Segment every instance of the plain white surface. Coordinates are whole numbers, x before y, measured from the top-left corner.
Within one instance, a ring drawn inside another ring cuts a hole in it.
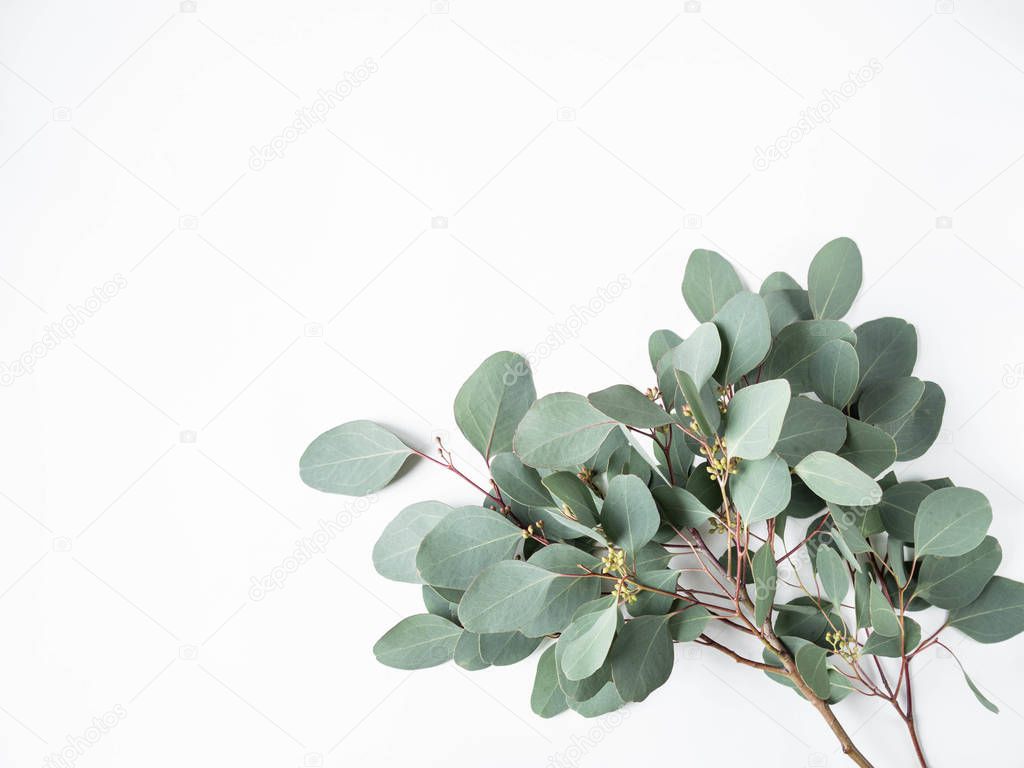
[[[674,677],[645,703],[592,723],[568,714],[546,722],[529,713],[532,663],[471,674],[450,666],[409,674],[376,665],[371,644],[401,615],[421,610],[417,588],[386,582],[372,570],[370,548],[383,527],[406,503],[431,497],[472,504],[477,495],[435,468],[418,466],[382,494],[362,502],[317,494],[299,483],[296,460],[313,435],[351,418],[375,418],[422,446],[441,433],[477,476],[481,469],[454,426],[450,402],[464,378],[490,352],[508,348],[533,355],[538,389],[588,392],[621,381],[649,387],[646,335],[661,326],[686,334],[695,326],[678,292],[685,256],[695,247],[715,248],[734,260],[751,287],[776,268],[802,276],[816,248],[841,233],[856,238],[865,256],[865,287],[851,320],[896,313],[919,327],[919,375],[939,381],[949,398],[944,433],[927,457],[901,471],[909,479],[948,474],[992,498],[1005,575],[1024,579],[1022,443],[1024,339],[1020,331],[1024,233],[1024,10],[1014,1],[885,3],[643,2],[342,2],[200,2],[194,12],[170,2],[10,2],[0,20],[0,314],[0,361],[32,360],[32,373],[6,376],[0,394],[0,516],[0,764],[32,767],[76,740],[75,766],[598,765],[644,763],[840,766],[845,762],[818,716],[789,692],[719,656],[679,649]],[[920,726],[935,768],[977,764],[1020,765],[1024,639],[986,648],[950,634],[972,676],[1004,710],[997,718],[976,705],[951,658],[930,651],[916,672]],[[903,726],[880,703],[858,699],[837,712],[879,768],[911,764]],[[327,89],[365,62],[376,71],[259,170],[250,166],[252,148],[269,144]],[[252,581],[287,566],[299,541],[327,536],[328,544],[267,594],[251,595]],[[793,129],[784,157],[758,169],[755,157]],[[48,325],[64,321],[75,333],[44,346]],[[626,290],[582,310],[616,282]],[[87,731],[105,713],[114,726]]]

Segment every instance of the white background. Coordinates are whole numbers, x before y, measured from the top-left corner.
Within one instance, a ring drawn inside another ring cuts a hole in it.
[[[482,3],[458,0],[434,13],[427,2],[200,2],[195,13],[170,2],[4,2],[0,25],[0,362],[30,355],[35,367],[0,390],[0,765],[37,766],[118,704],[126,716],[73,762],[83,766],[599,765],[640,763],[817,766],[845,763],[819,716],[784,689],[718,655],[678,652],[668,685],[623,715],[588,723],[570,713],[545,722],[528,711],[534,663],[470,674],[451,665],[411,674],[376,665],[370,647],[401,615],[421,611],[417,588],[384,581],[371,567],[371,544],[403,505],[429,497],[473,504],[478,494],[435,467],[416,466],[395,486],[364,502],[317,494],[298,482],[297,457],[316,433],[349,419],[374,418],[425,448],[440,433],[477,478],[481,467],[453,425],[451,398],[481,359],[500,348],[533,354],[539,390],[588,392],[622,381],[651,386],[645,339],[659,326],[687,334],[695,325],[678,292],[686,254],[702,246],[732,258],[750,287],[778,268],[802,277],[817,247],[841,233],[856,238],[865,257],[865,288],[851,322],[894,313],[916,324],[921,339],[918,374],[940,382],[949,397],[944,432],[928,457],[901,470],[907,479],[946,475],[991,497],[1007,576],[1024,579],[1021,301],[1024,296],[1024,9],[1012,0],[939,3],[705,2],[697,13],[679,1]],[[949,638],[975,679],[1003,711],[997,718],[977,706],[949,655],[928,652],[916,672],[920,727],[934,766],[1020,765],[1024,639],[982,647],[952,632]],[[838,713],[879,767],[911,764],[903,726],[882,703],[863,699],[839,705]],[[267,144],[324,90],[369,58],[378,71],[259,171],[249,166],[251,148]],[[872,59],[881,70],[764,171],[754,167],[755,148],[768,146]],[[261,601],[250,598],[251,580],[273,572],[322,522],[340,519],[345,530]],[[124,285],[39,359],[32,346],[109,279]],[[569,335],[561,327],[615,280],[630,286]]]

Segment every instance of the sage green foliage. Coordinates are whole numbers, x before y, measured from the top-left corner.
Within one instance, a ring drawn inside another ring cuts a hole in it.
[[[918,342],[915,327],[894,316],[849,324],[864,270],[854,241],[841,237],[824,245],[810,261],[805,287],[788,273],[774,272],[753,293],[724,258],[711,250],[694,251],[683,270],[682,295],[697,320],[688,336],[663,328],[649,335],[648,352],[653,372],[635,385],[616,381],[587,395],[563,392],[537,397],[529,362],[513,351],[488,356],[457,391],[453,416],[466,441],[484,459],[477,472],[456,469],[451,451],[440,445],[435,461],[477,487],[454,505],[429,500],[409,505],[384,527],[372,556],[377,572],[391,580],[420,584],[426,613],[410,616],[385,633],[372,650],[382,664],[415,670],[452,660],[467,671],[517,662],[538,652],[530,707],[542,718],[570,710],[589,718],[641,700],[691,665],[674,644],[690,642],[725,651],[729,634],[746,623],[765,641],[763,669],[769,678],[830,704],[864,688],[859,673],[874,675],[866,657],[907,662],[948,627],[984,644],[1006,640],[1024,631],[1024,584],[996,574],[1003,552],[990,530],[994,512],[983,494],[948,481],[897,476],[893,466],[921,456],[939,435],[946,399],[937,384],[914,376]],[[411,456],[428,457],[376,423],[352,420],[315,438],[300,460],[300,478],[317,490],[352,495],[373,494],[391,482]],[[965,671],[966,684],[986,709],[997,711]]]

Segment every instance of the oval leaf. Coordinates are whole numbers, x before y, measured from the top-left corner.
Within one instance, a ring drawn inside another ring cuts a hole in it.
[[[947,557],[965,554],[979,545],[985,537],[992,520],[991,506],[984,495],[973,489],[952,487],[934,491],[921,502],[914,523],[915,554],[919,558],[927,554]]]
[[[378,491],[391,481],[405,462],[414,452],[393,434],[374,422],[361,420],[346,423],[321,434],[307,447],[300,460],[300,476],[303,482],[320,491],[356,496],[362,496]]]
[[[821,319],[838,319],[844,316],[852,305],[862,283],[862,260],[858,247],[850,238],[842,237],[831,241],[823,246],[815,256],[811,263],[808,274],[808,289],[810,304],[815,317]]]
[[[875,481],[849,462],[833,454],[819,451],[811,454],[804,459],[795,467],[794,471],[814,493],[829,502],[850,506],[870,506],[878,503],[882,495],[881,489]]]
[[[536,392],[529,363],[522,355],[504,351],[491,355],[472,373],[457,393],[454,403],[454,414],[457,425],[469,442],[487,459],[498,453],[510,451],[516,427],[536,398]]]
[[[433,586],[466,589],[480,572],[497,561],[511,558],[522,539],[522,530],[494,510],[470,506],[455,509],[439,522],[423,539],[416,556],[416,564],[422,579]]]
[[[738,464],[735,475],[730,476],[729,483],[733,501],[745,525],[749,526],[775,517],[787,507],[790,501],[792,487],[789,471],[785,461],[774,453],[763,459],[752,461],[743,461]]]
[[[633,475],[618,475],[609,482],[605,500],[601,512],[602,527],[614,544],[625,550],[630,561],[634,561],[639,550],[652,539],[657,532],[660,522],[658,510],[651,493],[641,479]]]
[[[728,417],[724,434],[728,455],[746,459],[763,459],[771,453],[779,437],[790,399],[790,388],[785,380],[776,380],[753,385],[742,389],[733,397],[728,406]]]
[[[723,385],[733,384],[763,361],[771,346],[772,334],[766,306],[763,299],[756,294],[744,291],[733,296],[715,315],[713,321],[721,337],[721,357],[714,377]]]
[[[720,254],[709,250],[699,249],[692,252],[685,268],[682,289],[684,300],[696,318],[701,322],[709,321],[725,303],[742,289],[742,284],[732,266]]]
[[[372,557],[375,569],[385,578],[402,582],[417,583],[421,581],[416,565],[416,554],[423,539],[436,524],[453,510],[449,505],[436,501],[427,501],[413,504],[402,510],[385,528],[373,549]]]
[[[593,457],[615,425],[615,421],[596,409],[583,396],[572,393],[555,393],[544,397],[534,403],[520,422],[514,437],[514,451],[523,463],[532,467],[561,469],[578,466]]]
[[[380,663],[399,669],[419,669],[435,666],[452,659],[456,645],[463,630],[454,623],[433,614],[419,614],[403,619],[378,640],[373,649],[374,654]]]

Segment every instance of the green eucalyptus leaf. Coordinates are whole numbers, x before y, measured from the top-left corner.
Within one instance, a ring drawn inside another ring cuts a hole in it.
[[[729,299],[742,290],[742,284],[733,267],[719,254],[709,250],[699,249],[692,252],[685,268],[682,289],[684,300],[696,318],[701,322],[709,321]]]
[[[919,482],[904,482],[888,487],[883,493],[879,509],[883,525],[890,536],[909,543],[914,540],[915,523],[920,505],[934,490],[929,486]]]
[[[729,482],[733,501],[744,523],[748,526],[774,518],[784,510],[789,503],[792,488],[789,471],[785,461],[775,454],[771,454],[765,458],[752,461],[743,461],[738,464],[735,475],[731,476]]]
[[[917,358],[917,336],[914,327],[902,319],[891,317],[884,317],[864,323],[856,328],[856,342],[855,346],[860,363],[860,387],[861,391],[874,383],[911,375]]]
[[[882,495],[880,487],[874,480],[846,460],[827,452],[819,451],[810,454],[795,467],[794,471],[814,493],[829,502],[842,505],[867,506],[878,503]]]
[[[569,680],[578,681],[588,677],[596,672],[601,667],[608,655],[616,630],[619,619],[619,611],[615,598],[610,596],[585,605],[580,608],[570,624],[559,640],[556,651],[556,658],[561,669]]]
[[[843,408],[850,402],[856,391],[859,380],[859,360],[854,346],[848,342],[841,339],[833,339],[821,347],[811,360],[809,370],[810,381],[813,390],[823,402],[836,408]]]
[[[915,377],[908,376],[894,379],[879,381],[865,388],[858,402],[858,416],[862,421],[880,426],[900,424],[912,413],[923,395],[925,387],[924,382]]]
[[[588,718],[599,717],[621,708],[626,703],[619,694],[613,682],[609,681],[593,696],[583,701],[568,699],[568,705],[576,712],[582,716]]]
[[[1002,550],[995,537],[987,536],[978,546],[963,555],[950,557],[928,556],[922,558],[916,594],[939,608],[951,610],[965,606],[977,598],[995,573],[1002,560]]]
[[[416,556],[416,565],[422,579],[431,585],[465,590],[480,572],[497,561],[511,558],[522,541],[522,530],[497,512],[479,507],[470,506],[457,508],[444,517],[423,539]]]
[[[821,319],[838,319],[844,316],[851,307],[860,288],[862,280],[862,261],[860,252],[855,243],[847,237],[841,237],[827,243],[817,253],[811,263],[808,274],[808,290],[811,307],[815,317]]]
[[[933,382],[927,381],[924,385],[924,394],[910,415],[896,424],[891,425],[891,433],[897,447],[898,460],[903,461],[910,461],[923,455],[935,441],[940,432],[945,408],[945,395],[939,386]]]
[[[652,494],[662,515],[678,529],[685,530],[697,527],[713,517],[714,513],[705,506],[699,499],[686,489],[675,486],[660,486],[652,490]]]
[[[654,537],[660,524],[660,518],[657,507],[650,491],[640,478],[632,475],[620,475],[610,480],[601,513],[602,527],[611,540],[625,551],[629,560],[634,562],[638,551]]]
[[[674,378],[682,398],[690,408],[694,421],[702,434],[709,437],[715,434],[719,415],[717,407],[713,405],[709,406],[700,388],[698,388],[690,376],[684,371],[674,370]]]
[[[478,671],[491,665],[482,655],[480,645],[481,635],[465,630],[459,637],[454,650],[453,659],[457,665],[469,671]]]
[[[588,526],[593,526],[597,524],[598,509],[592,492],[579,478],[577,474],[569,471],[558,471],[542,477],[541,482],[549,492],[559,499],[567,507],[574,518],[581,523]]]
[[[490,468],[492,476],[505,496],[523,505],[533,507],[553,507],[553,500],[542,482],[539,474],[534,468],[525,466],[512,452],[503,452],[494,456],[491,461]]]
[[[660,361],[657,367],[658,371],[680,370],[687,373],[698,388],[702,388],[712,376],[720,361],[722,350],[722,342],[717,326],[711,322],[704,322],[689,337],[667,352]]]
[[[781,638],[793,655],[797,671],[818,698],[827,699],[831,693],[831,688],[828,675],[827,654],[824,649],[805,639],[797,636],[786,636]]]
[[[836,453],[871,477],[876,477],[894,463],[897,457],[896,444],[890,435],[877,427],[849,417],[846,427],[846,440]]]
[[[519,629],[535,616],[541,606],[541,601],[552,585],[560,577],[548,570],[519,560],[502,560],[483,570],[470,584],[460,603],[458,612],[460,621],[466,629],[480,633],[506,633]]]
[[[784,378],[789,381],[794,394],[812,391],[811,364],[818,351],[834,339],[840,339],[852,344],[857,341],[856,336],[847,324],[834,320],[810,320],[791,323],[778,333],[775,343],[766,360],[764,368],[767,377],[773,379]]]
[[[727,421],[724,435],[729,455],[744,459],[763,459],[771,453],[779,437],[790,400],[790,389],[786,381],[776,380],[752,385],[738,391],[729,403]]]
[[[871,626],[870,612],[871,583],[872,584],[871,578],[864,570],[856,570],[854,578],[855,606],[855,615],[856,627],[859,629],[865,629]]]
[[[361,420],[346,423],[321,434],[307,447],[300,460],[300,477],[304,483],[320,491],[355,496],[363,496],[376,492],[390,483],[404,463],[415,452],[393,434],[374,422]]]
[[[1001,642],[1015,636],[1024,630],[1024,584],[996,575],[988,583],[979,597],[966,606],[951,612],[949,616],[949,625],[955,627],[976,641],[983,643]]]
[[[992,702],[988,698],[984,696],[978,687],[970,677],[957,658],[958,664],[964,677],[966,683],[980,704],[994,714],[999,714],[999,708]]]
[[[986,497],[977,490],[953,487],[934,491],[921,502],[914,523],[914,535],[915,551],[918,558],[928,554],[946,557],[962,555],[977,547],[983,540],[992,520],[991,507]]]
[[[763,296],[770,292],[784,290],[798,290],[802,288],[799,282],[789,274],[783,271],[777,271],[768,275],[764,280],[758,292]]]
[[[871,624],[875,632],[890,637],[898,636],[901,632],[899,619],[890,603],[882,592],[877,583],[872,582],[870,589],[870,612]]]
[[[414,583],[420,583],[421,579],[416,567],[416,554],[423,539],[437,523],[453,510],[449,505],[436,501],[427,501],[413,504],[402,510],[385,528],[373,549],[372,557],[375,569],[384,577],[396,581]]]
[[[596,409],[583,396],[572,393],[555,393],[537,400],[529,409],[519,424],[514,437],[514,451],[524,464],[538,468],[565,469],[582,464],[598,451],[615,425],[615,421]]]
[[[711,620],[711,613],[701,605],[688,603],[678,609],[669,619],[669,631],[673,639],[678,642],[689,642],[697,639],[703,632],[707,625]]]
[[[431,614],[419,614],[403,619],[380,638],[374,646],[373,652],[379,662],[391,667],[410,670],[435,666],[452,659],[456,645],[463,631],[459,626],[439,616]]]
[[[583,605],[597,599],[600,594],[601,580],[586,575],[585,569],[596,570],[601,566],[598,558],[571,545],[557,543],[546,546],[530,557],[528,564],[562,575],[554,580],[539,601],[539,610],[527,621],[518,628],[525,636],[536,637],[561,632],[569,625],[575,612]]]
[[[648,428],[661,426],[673,423],[673,418],[663,409],[638,390],[628,385],[620,384],[588,395],[590,404],[609,417],[620,423],[639,428]]]
[[[630,615],[636,617],[648,615],[663,615],[669,613],[675,600],[675,597],[648,590],[641,590],[636,596],[636,600],[627,607]],[[637,583],[665,592],[676,592],[680,571],[674,570],[659,569],[639,572],[636,577]]]
[[[764,300],[756,294],[744,290],[733,297],[712,317],[721,337],[721,357],[714,377],[723,385],[733,384],[763,361],[771,346],[772,337],[770,323]]]
[[[832,603],[837,607],[841,605],[849,589],[849,576],[843,558],[830,547],[820,547],[816,556],[815,565],[816,571],[826,594]]]
[[[820,646],[828,645],[825,635],[834,628],[843,629],[844,624],[839,613],[833,610],[829,610],[827,605],[819,606],[815,600],[808,596],[802,596],[783,604],[774,606],[777,612],[774,629],[777,635],[799,637]]]
[[[479,642],[481,657],[489,664],[496,666],[508,666],[523,660],[533,653],[542,641],[540,637],[533,638],[524,636],[521,632],[505,632],[507,633],[481,634]]]
[[[619,695],[626,701],[641,702],[654,690],[666,682],[672,671],[674,655],[668,627],[669,618],[665,616],[641,616],[626,623],[613,642],[610,654],[612,678]]]
[[[801,289],[785,289],[766,292],[762,294],[768,314],[770,329],[774,338],[782,329],[795,322],[812,319],[813,315],[810,306],[807,292]]]
[[[756,627],[762,627],[771,614],[777,585],[777,568],[774,554],[770,546],[764,545],[756,553],[752,559],[751,566],[754,580],[755,596],[755,611],[754,622]]]
[[[789,466],[795,466],[808,455],[816,451],[825,451],[833,454],[843,445],[847,435],[847,418],[842,412],[833,407],[802,396],[797,396],[790,399],[779,437],[774,449],[786,462]]]
[[[550,645],[541,655],[538,660],[531,697],[531,709],[537,715],[543,718],[550,718],[568,709],[565,695],[559,687],[555,658],[555,645]]]
[[[908,653],[918,646],[921,640],[921,627],[915,620],[904,616],[902,631],[898,631],[892,635],[885,635],[877,631],[871,633],[861,650],[862,654],[890,658],[900,658],[904,652]]]
[[[649,338],[648,345],[649,356],[652,368],[657,372],[658,368],[658,363],[668,351],[682,343],[683,339],[673,331],[665,329],[661,329],[653,332]]]
[[[512,352],[503,351],[491,355],[472,373],[457,393],[454,404],[455,421],[466,438],[486,460],[496,454],[512,450],[513,435],[520,421],[536,399],[536,392],[529,363],[523,356]]]

